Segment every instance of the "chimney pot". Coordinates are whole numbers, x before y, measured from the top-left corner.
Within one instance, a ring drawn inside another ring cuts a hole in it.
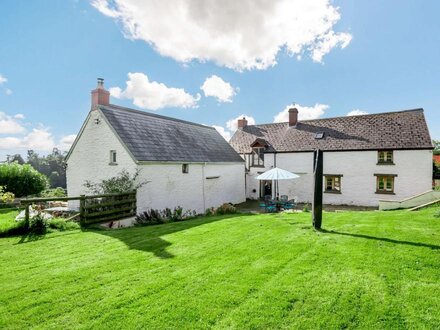
[[[298,109],[296,108],[290,108],[289,111],[289,127],[295,127],[297,125],[298,121]]]
[[[97,85],[96,89],[92,90],[91,93],[91,109],[93,110],[97,109],[98,104],[99,105],[109,105],[110,94],[104,87],[104,79],[102,78],[98,78],[97,81]]]
[[[241,129],[247,126],[248,122],[246,118],[244,116],[242,119],[238,119],[238,128]]]

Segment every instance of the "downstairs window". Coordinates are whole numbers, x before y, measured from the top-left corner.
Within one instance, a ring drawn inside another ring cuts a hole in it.
[[[325,188],[324,192],[329,193],[341,193],[341,179],[342,175],[325,175],[325,181],[324,179]]]

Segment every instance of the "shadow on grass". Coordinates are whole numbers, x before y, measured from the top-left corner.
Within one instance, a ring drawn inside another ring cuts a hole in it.
[[[164,224],[148,226],[127,228],[112,230],[102,230],[84,229],[87,231],[92,231],[98,234],[117,239],[124,243],[128,248],[141,251],[152,253],[157,257],[163,259],[173,258],[175,256],[166,250],[172,243],[169,242],[162,238],[162,236],[189,229],[214,222],[233,218],[243,216],[243,214],[235,214],[233,215],[207,217],[201,217],[189,220]]]
[[[373,240],[380,241],[397,244],[413,246],[420,247],[425,247],[430,248],[436,250],[440,249],[440,246],[436,245],[417,242],[403,241],[393,239],[389,238],[378,237],[361,234],[348,233],[344,232],[340,232],[331,230],[322,229],[318,231],[320,232],[330,234],[334,234],[353,237]]]

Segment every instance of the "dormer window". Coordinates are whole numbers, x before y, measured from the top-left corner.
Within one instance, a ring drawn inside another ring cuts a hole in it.
[[[254,147],[251,155],[251,166],[258,167],[264,167],[264,147]]]
[[[391,150],[379,150],[378,153],[378,164],[384,165],[393,165],[393,151]]]

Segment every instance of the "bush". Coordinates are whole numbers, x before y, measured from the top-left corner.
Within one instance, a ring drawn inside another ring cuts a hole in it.
[[[310,212],[310,210],[309,206],[310,208],[309,204],[305,204],[303,208],[303,212],[307,212],[306,213]]]
[[[48,223],[46,219],[44,217],[42,213],[38,213],[38,214],[33,217],[34,218],[29,219],[29,223],[28,228],[29,226],[29,232],[35,234],[45,234],[48,227]]]
[[[215,215],[215,208],[211,207],[212,208],[207,208],[205,211],[205,216],[211,216]]]
[[[141,187],[148,182],[141,182],[139,183],[137,179],[139,175],[139,169],[132,176],[128,171],[124,169],[116,176],[106,180],[102,180],[98,183],[92,183],[91,181],[87,180],[84,185],[90,192],[92,194],[98,195],[103,194],[119,193],[123,193],[132,191],[136,190]]]
[[[139,214],[135,217],[135,225],[142,225],[140,226],[149,225],[153,225],[167,223],[172,222],[183,221],[196,216],[196,211],[184,211],[182,207],[179,206],[173,209],[167,208],[164,210],[160,210],[150,209],[143,212]]]
[[[160,211],[154,209],[150,209],[138,214],[135,218],[135,225],[154,225],[159,224],[166,223],[165,219],[163,219],[163,218]]]
[[[48,181],[47,177],[37,171],[31,166],[27,164],[21,165],[17,163],[1,164],[0,167],[0,185],[5,186],[7,190],[16,196],[21,197],[40,193],[42,191],[48,187]]]
[[[9,204],[9,205],[13,203],[15,199],[15,195],[13,193],[9,192],[5,192],[5,187],[1,186],[0,187],[0,202],[5,204]]]
[[[71,221],[68,221],[64,219],[55,218],[48,221],[48,227],[52,229],[56,229],[60,231],[72,230],[79,229],[81,228],[79,224],[75,222]]]
[[[40,195],[42,197],[65,197],[66,195],[66,191],[64,188],[58,187],[56,188],[47,189],[41,192]]]
[[[216,209],[215,213],[216,215],[233,214],[237,213],[237,211],[235,207],[231,204],[227,203],[225,203]]]

